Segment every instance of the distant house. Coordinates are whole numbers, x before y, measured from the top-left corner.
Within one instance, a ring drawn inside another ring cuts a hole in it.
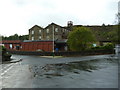
[[[44,33],[43,35],[44,31],[43,32],[44,29],[43,28],[37,25],[33,26],[33,27],[29,29],[29,40],[43,40],[44,38]]]
[[[36,25],[29,29],[29,40],[53,40],[53,36],[55,40],[58,40],[67,39],[67,37],[69,32],[70,31],[65,28],[61,26],[54,23],[52,23],[47,26],[48,27],[43,28],[37,25]]]
[[[54,40],[58,40],[67,39],[67,37],[69,32],[70,31],[65,28],[61,26],[54,23],[49,24],[46,28],[45,26],[44,33],[44,39],[49,40],[53,40],[53,36],[54,38]]]

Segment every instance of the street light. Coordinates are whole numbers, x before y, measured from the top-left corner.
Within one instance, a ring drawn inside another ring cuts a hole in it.
[[[54,56],[54,25],[52,26],[53,32],[53,58]]]

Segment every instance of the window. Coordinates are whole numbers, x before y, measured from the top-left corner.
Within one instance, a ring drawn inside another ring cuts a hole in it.
[[[55,28],[55,32],[58,32],[58,28]]]
[[[32,40],[34,40],[34,37],[32,37]]]
[[[63,32],[65,32],[65,29],[63,29]]]
[[[41,30],[39,30],[39,34],[41,34]]]
[[[32,34],[34,34],[34,31],[32,29]]]
[[[9,46],[11,50],[13,46],[12,45],[11,43]]]
[[[39,40],[41,40],[41,36],[39,36]]]
[[[66,32],[66,29],[63,30]]]
[[[59,37],[57,34],[55,37],[56,40],[60,38]]]
[[[47,29],[47,33],[49,33],[49,29]]]
[[[48,41],[49,40],[49,36],[47,36]]]

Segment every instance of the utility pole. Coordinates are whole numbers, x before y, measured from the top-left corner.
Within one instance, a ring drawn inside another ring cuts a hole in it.
[[[53,58],[54,56],[54,23],[52,27],[53,31]]]

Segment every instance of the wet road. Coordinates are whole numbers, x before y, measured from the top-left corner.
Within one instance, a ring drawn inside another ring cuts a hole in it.
[[[12,58],[18,59],[22,58],[23,60],[19,62],[13,63],[2,64],[2,74],[1,72],[2,79],[2,83],[0,83],[2,86],[2,88],[117,88],[118,86],[118,59],[114,57],[111,57],[111,55],[99,55],[95,56],[77,57],[71,57],[51,58],[46,58],[38,56],[29,56],[17,55],[13,55]]]

